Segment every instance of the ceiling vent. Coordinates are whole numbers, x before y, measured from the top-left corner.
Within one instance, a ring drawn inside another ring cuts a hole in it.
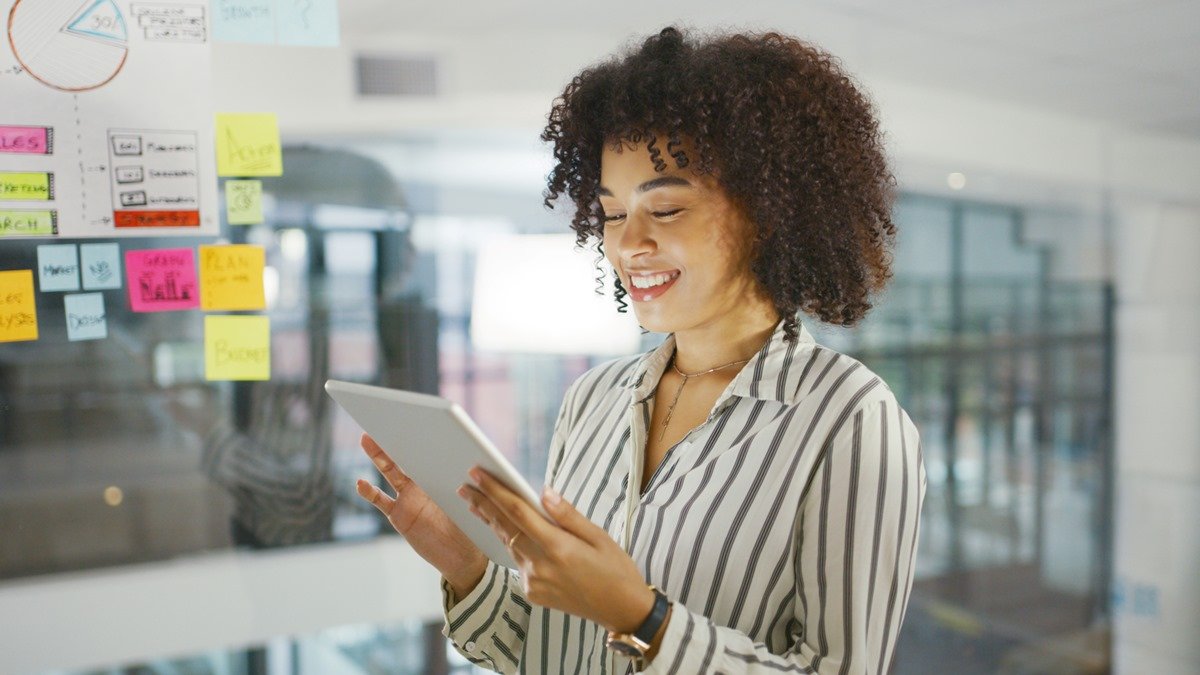
[[[359,96],[422,97],[434,96],[438,94],[437,78],[437,61],[431,57],[357,55],[356,60],[357,92]]]

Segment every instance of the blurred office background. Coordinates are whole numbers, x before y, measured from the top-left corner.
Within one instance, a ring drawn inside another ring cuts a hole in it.
[[[0,345],[0,673],[326,674],[472,672],[443,639],[437,576],[354,495],[354,479],[375,474],[357,446],[358,428],[324,397],[318,383],[336,377],[441,394],[460,402],[536,485],[561,394],[576,375],[607,359],[655,345],[608,297],[594,298],[594,251],[573,251],[564,213],[540,206],[549,154],[536,138],[552,100],[575,71],[672,22],[703,28],[774,28],[810,39],[840,57],[877,102],[900,184],[895,281],[867,321],[851,331],[806,323],[822,342],[858,357],[886,378],[921,429],[929,478],[915,586],[892,673],[1195,674],[1200,665],[1200,271],[1200,5],[1190,0],[865,1],[522,3],[423,4],[359,0],[341,5],[342,47],[331,49],[213,45],[216,109],[277,111],[286,146],[283,177],[267,181],[267,220],[262,226],[223,229],[226,239],[265,245],[274,370],[270,383],[205,383],[199,315],[137,315],[109,307],[109,340],[83,344],[54,338],[54,308],[42,308],[42,341]],[[0,257],[28,258],[34,245],[9,242]]]

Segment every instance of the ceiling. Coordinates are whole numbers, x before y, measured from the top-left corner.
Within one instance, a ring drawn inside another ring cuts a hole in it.
[[[1193,0],[758,0],[752,3],[706,0],[651,2],[644,0],[609,0],[599,3],[531,1],[501,3],[474,0],[416,5],[392,0],[344,0],[341,4],[343,41],[350,46],[396,37],[400,46],[405,36],[440,36],[447,45],[508,44],[527,50],[544,43],[545,58],[552,63],[564,42],[617,47],[672,22],[697,27],[774,28],[809,39],[842,58],[850,70],[868,80],[877,77],[958,91],[1110,122],[1122,127],[1200,138],[1200,2]],[[591,61],[605,55],[599,46]]]

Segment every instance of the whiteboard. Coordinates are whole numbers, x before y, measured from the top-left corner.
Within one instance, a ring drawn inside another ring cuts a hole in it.
[[[0,237],[76,238],[216,235],[219,231],[213,146],[210,50],[207,3],[203,0],[144,2],[121,0],[0,0],[0,16],[7,18],[0,46]]]

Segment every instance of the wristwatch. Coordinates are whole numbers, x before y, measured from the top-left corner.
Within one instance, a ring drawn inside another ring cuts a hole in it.
[[[655,593],[655,601],[650,613],[640,626],[632,633],[617,633],[609,631],[607,635],[606,645],[609,649],[634,659],[638,664],[640,671],[642,662],[655,636],[666,618],[670,603],[666,595],[654,586],[650,584],[649,589]]]

